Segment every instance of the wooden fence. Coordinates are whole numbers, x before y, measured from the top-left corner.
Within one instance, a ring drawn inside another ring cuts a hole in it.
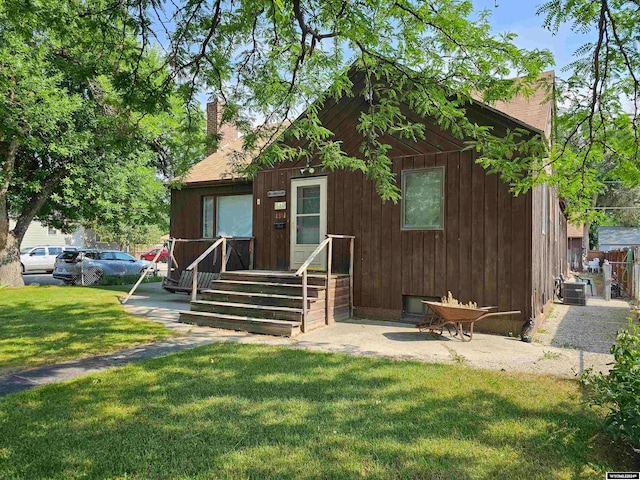
[[[638,299],[640,296],[640,263],[640,252],[638,247],[615,250],[605,252],[605,258],[612,266],[612,273],[615,272],[621,289],[632,298]]]

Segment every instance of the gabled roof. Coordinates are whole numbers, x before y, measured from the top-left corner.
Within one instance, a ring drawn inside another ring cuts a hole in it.
[[[488,105],[478,100],[475,103],[486,109],[494,112],[533,130],[543,133],[548,140],[551,135],[552,121],[554,110],[554,101],[547,86],[553,86],[554,72],[550,71],[540,74],[540,86],[528,98],[523,95],[514,97],[508,102],[498,102]],[[243,152],[243,138],[236,138],[224,145],[216,152],[208,156],[185,173],[181,179],[182,183],[194,186],[209,183],[236,181],[243,180],[235,170],[238,165],[246,165],[252,161],[253,155],[249,152]],[[264,142],[260,147],[264,146]]]
[[[216,151],[189,169],[181,178],[182,182],[186,184],[221,181],[226,180],[230,181],[241,179],[235,171],[235,165],[234,160],[240,163],[246,158],[245,162],[250,161],[250,155],[245,155],[241,158],[240,154],[234,157],[234,153],[242,152],[243,142],[243,138],[236,138],[221,147]]]

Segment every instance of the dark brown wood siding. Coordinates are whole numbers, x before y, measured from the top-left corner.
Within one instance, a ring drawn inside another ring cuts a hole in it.
[[[196,187],[184,186],[180,189],[171,189],[170,234],[171,238],[186,239],[200,239],[202,235],[202,199],[207,196],[226,195],[251,194],[253,190],[251,183],[237,183]],[[211,241],[176,243],[174,254],[179,266],[178,270],[182,270],[191,263],[211,245]],[[234,242],[231,246],[237,250],[242,257],[242,262],[233,253],[229,259],[229,270],[240,269],[248,262],[248,242],[239,242]],[[213,272],[220,272],[220,253],[216,252],[207,257],[199,267],[200,271]]]
[[[536,318],[540,318],[540,314],[544,312],[553,300],[554,281],[556,277],[567,272],[567,220],[559,205],[559,200],[556,190],[539,185],[529,195],[532,200],[532,214],[531,227],[532,231],[531,262],[532,289],[531,298],[531,315]],[[547,201],[543,198],[547,194]]]
[[[403,296],[440,297],[450,292],[463,302],[474,301],[481,305],[496,305],[502,310],[521,310],[523,314],[516,318],[488,321],[478,327],[482,330],[505,333],[518,332],[523,321],[532,314],[531,289],[531,195],[512,196],[507,187],[493,175],[487,175],[470,151],[451,151],[393,158],[393,171],[399,177],[401,170],[437,166],[445,166],[444,230],[405,231],[400,228],[401,205],[381,200],[372,182],[360,173],[339,171],[327,174],[328,182],[327,232],[335,234],[356,235],[354,302],[358,315],[399,318],[403,307]],[[275,217],[274,202],[286,200],[289,207],[291,178],[301,177],[300,168],[282,164],[276,169],[259,172],[254,185],[254,234],[256,238],[256,260],[258,269],[289,269],[290,214],[287,210],[286,230],[274,230]],[[335,240],[333,264],[338,271],[345,272],[348,267],[348,241]],[[268,198],[268,190],[287,190],[287,198]]]

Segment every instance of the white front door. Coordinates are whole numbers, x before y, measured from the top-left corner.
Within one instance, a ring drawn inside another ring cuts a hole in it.
[[[291,179],[291,234],[290,263],[292,269],[296,269],[302,265],[326,236],[327,204],[327,177],[315,177],[311,178]],[[321,270],[326,269],[326,252],[322,251],[311,264],[309,268]]]

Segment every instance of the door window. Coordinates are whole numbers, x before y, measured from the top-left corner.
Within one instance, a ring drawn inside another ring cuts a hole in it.
[[[115,258],[116,260],[127,261],[131,261],[136,259],[130,255],[126,253],[120,252],[116,252],[115,254]]]
[[[45,256],[46,254],[46,253],[44,248],[35,248],[31,253],[31,255],[36,256]]]
[[[313,185],[311,186],[297,186],[296,239],[297,244],[320,244],[320,185]]]

